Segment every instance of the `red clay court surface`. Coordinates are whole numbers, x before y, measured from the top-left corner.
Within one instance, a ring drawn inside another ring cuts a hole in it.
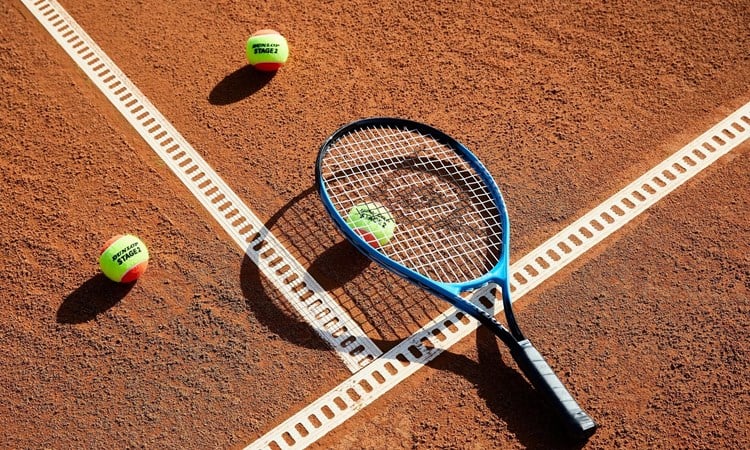
[[[61,5],[327,289],[350,301],[347,307],[381,348],[393,347],[445,306],[368,264],[334,232],[312,188],[314,157],[324,138],[347,121],[386,114],[426,122],[455,136],[474,151],[497,179],[509,206],[514,260],[528,252],[750,100],[750,2],[511,2],[252,2],[66,1]],[[7,0],[0,5],[0,62],[3,91],[0,113],[0,226],[6,258],[0,270],[0,448],[242,448],[351,376],[333,351],[289,308],[285,300],[19,1]],[[750,440],[750,253],[750,162],[747,141],[515,304],[520,324],[600,428],[586,445],[567,444],[547,407],[519,373],[505,348],[487,330],[478,330],[313,445],[319,449],[484,448],[744,448]],[[148,243],[152,257],[148,272],[133,286],[116,286],[99,274],[96,253],[103,242],[118,233],[135,233]],[[245,68],[244,42],[254,30],[271,27],[285,35],[291,46],[290,62],[273,77]]]

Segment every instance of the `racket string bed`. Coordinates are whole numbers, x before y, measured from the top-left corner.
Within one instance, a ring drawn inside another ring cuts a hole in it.
[[[457,282],[478,277],[497,263],[501,248],[501,225],[496,205],[483,182],[473,169],[450,148],[430,136],[405,129],[379,126],[354,131],[342,137],[331,145],[326,156],[324,176],[332,202],[342,217],[346,217],[347,211],[356,204],[377,201],[393,214],[398,225],[391,243],[382,247],[379,251],[402,264],[433,279],[448,282]]]

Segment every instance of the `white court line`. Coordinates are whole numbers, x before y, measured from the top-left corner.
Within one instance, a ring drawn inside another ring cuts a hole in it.
[[[750,103],[748,103],[674,154],[560,232],[510,267],[511,288],[515,301],[598,243],[632,220],[642,212],[750,137]],[[440,316],[366,367],[246,447],[246,449],[301,449],[311,444],[351,417],[432,360],[442,352],[474,331],[479,324],[476,320],[451,307]],[[487,303],[487,290],[477,293],[485,298],[478,299],[480,304]],[[501,311],[502,302],[490,301],[500,307],[494,313]]]
[[[300,314],[335,351],[351,371],[356,372],[383,353],[340,305],[316,281],[200,156],[185,139],[121,71],[61,6],[53,0],[21,0],[29,10],[112,103],[222,227]]]

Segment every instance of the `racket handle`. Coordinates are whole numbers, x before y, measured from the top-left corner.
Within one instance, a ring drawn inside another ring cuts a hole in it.
[[[562,419],[566,430],[570,436],[578,440],[585,440],[593,434],[597,425],[593,420],[578,404],[556,375],[540,353],[536,349],[530,341],[526,339],[518,342],[519,345],[511,347],[511,353],[514,359],[536,390],[542,393],[557,411]]]

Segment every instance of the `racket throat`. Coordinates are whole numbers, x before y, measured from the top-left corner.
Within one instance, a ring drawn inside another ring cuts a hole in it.
[[[510,294],[510,286],[507,280],[507,277],[497,286],[501,292],[502,302],[506,320],[509,330],[515,339],[520,342],[521,341],[527,340],[520,328],[517,322],[512,306],[512,302]]]
[[[476,290],[470,295],[470,299],[475,302],[478,302],[486,306],[484,302],[481,302],[483,298],[489,299],[493,304],[491,313],[496,315],[499,311],[497,309],[496,302],[493,300],[496,299],[496,294],[501,288],[498,284],[491,282],[481,287]]]

